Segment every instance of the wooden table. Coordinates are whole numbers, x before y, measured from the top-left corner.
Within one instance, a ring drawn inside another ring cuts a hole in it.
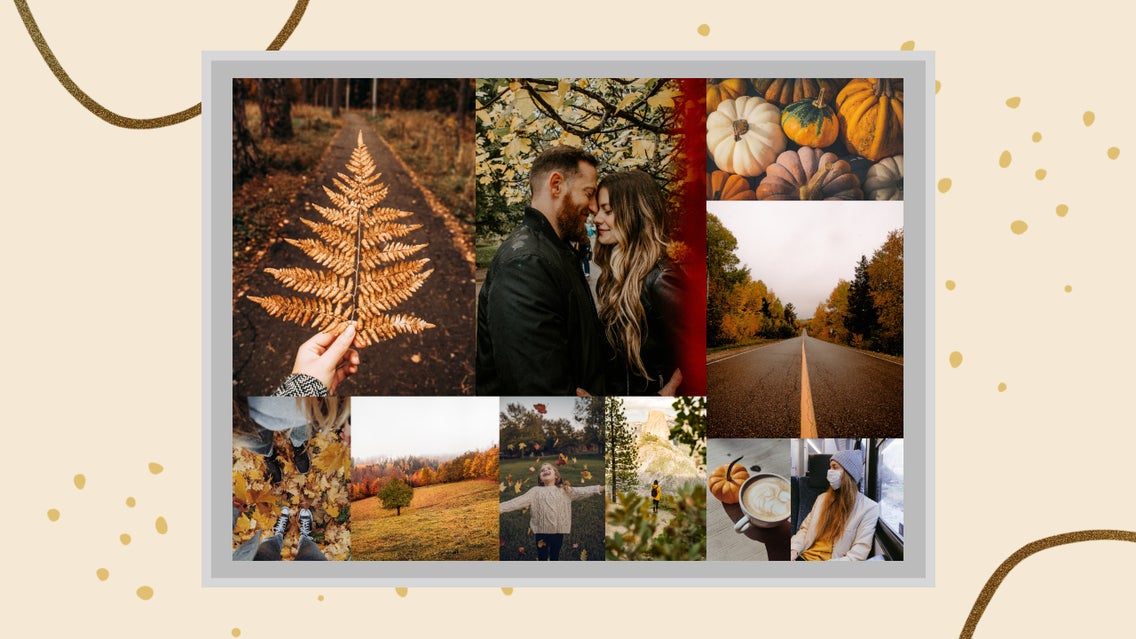
[[[738,504],[723,504],[711,495],[707,499],[707,559],[713,561],[768,561],[787,561],[789,557],[790,523],[786,521],[776,528],[760,528],[752,526],[744,533],[737,533],[734,529],[735,523],[745,517]],[[739,464],[744,465],[751,475],[755,473],[752,466],[760,466],[762,472],[771,472],[780,475],[788,480],[790,472],[790,439],[710,439],[708,443],[707,466],[711,470],[744,455]]]

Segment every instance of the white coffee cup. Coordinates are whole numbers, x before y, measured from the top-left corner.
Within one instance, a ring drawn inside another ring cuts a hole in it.
[[[746,516],[738,521],[734,527],[736,532],[743,533],[751,526],[766,528],[776,527],[789,518],[791,509],[791,491],[789,481],[780,475],[764,472],[749,476],[742,485],[739,492],[739,505]]]

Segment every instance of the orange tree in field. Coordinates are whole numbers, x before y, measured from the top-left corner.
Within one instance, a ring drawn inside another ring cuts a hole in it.
[[[400,479],[396,478],[389,481],[379,492],[377,498],[383,503],[383,509],[396,509],[396,516],[401,515],[401,508],[410,506],[413,496],[413,488]]]

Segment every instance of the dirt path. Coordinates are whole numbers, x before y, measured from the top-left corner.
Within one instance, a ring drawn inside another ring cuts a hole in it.
[[[416,294],[393,310],[417,315],[437,326],[419,335],[403,335],[362,349],[360,372],[340,386],[340,395],[416,395],[431,396],[472,394],[474,386],[474,267],[471,256],[458,249],[466,241],[456,241],[443,213],[433,211],[423,190],[415,186],[411,176],[380,137],[358,114],[347,113],[343,129],[334,138],[320,166],[312,174],[312,178],[285,218],[283,236],[298,238],[314,236],[299,219],[323,220],[309,203],[329,204],[322,185],[331,185],[331,178],[344,169],[360,131],[389,192],[382,205],[415,212],[406,222],[424,225],[403,241],[430,243],[417,256],[429,257],[434,271]],[[314,329],[273,318],[242,294],[233,307],[233,349],[234,395],[239,397],[270,394],[291,370],[297,347],[316,333]],[[321,268],[297,248],[282,241],[269,248],[255,272],[244,281],[249,295],[293,295],[262,270],[267,267]]]

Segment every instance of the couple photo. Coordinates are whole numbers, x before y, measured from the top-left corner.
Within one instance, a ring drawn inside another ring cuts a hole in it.
[[[478,395],[552,396],[701,394],[704,364],[689,356],[703,347],[704,300],[691,272],[692,248],[677,231],[693,215],[682,216],[687,157],[683,143],[681,84],[664,80],[480,80],[478,88],[478,273],[476,382]]]

